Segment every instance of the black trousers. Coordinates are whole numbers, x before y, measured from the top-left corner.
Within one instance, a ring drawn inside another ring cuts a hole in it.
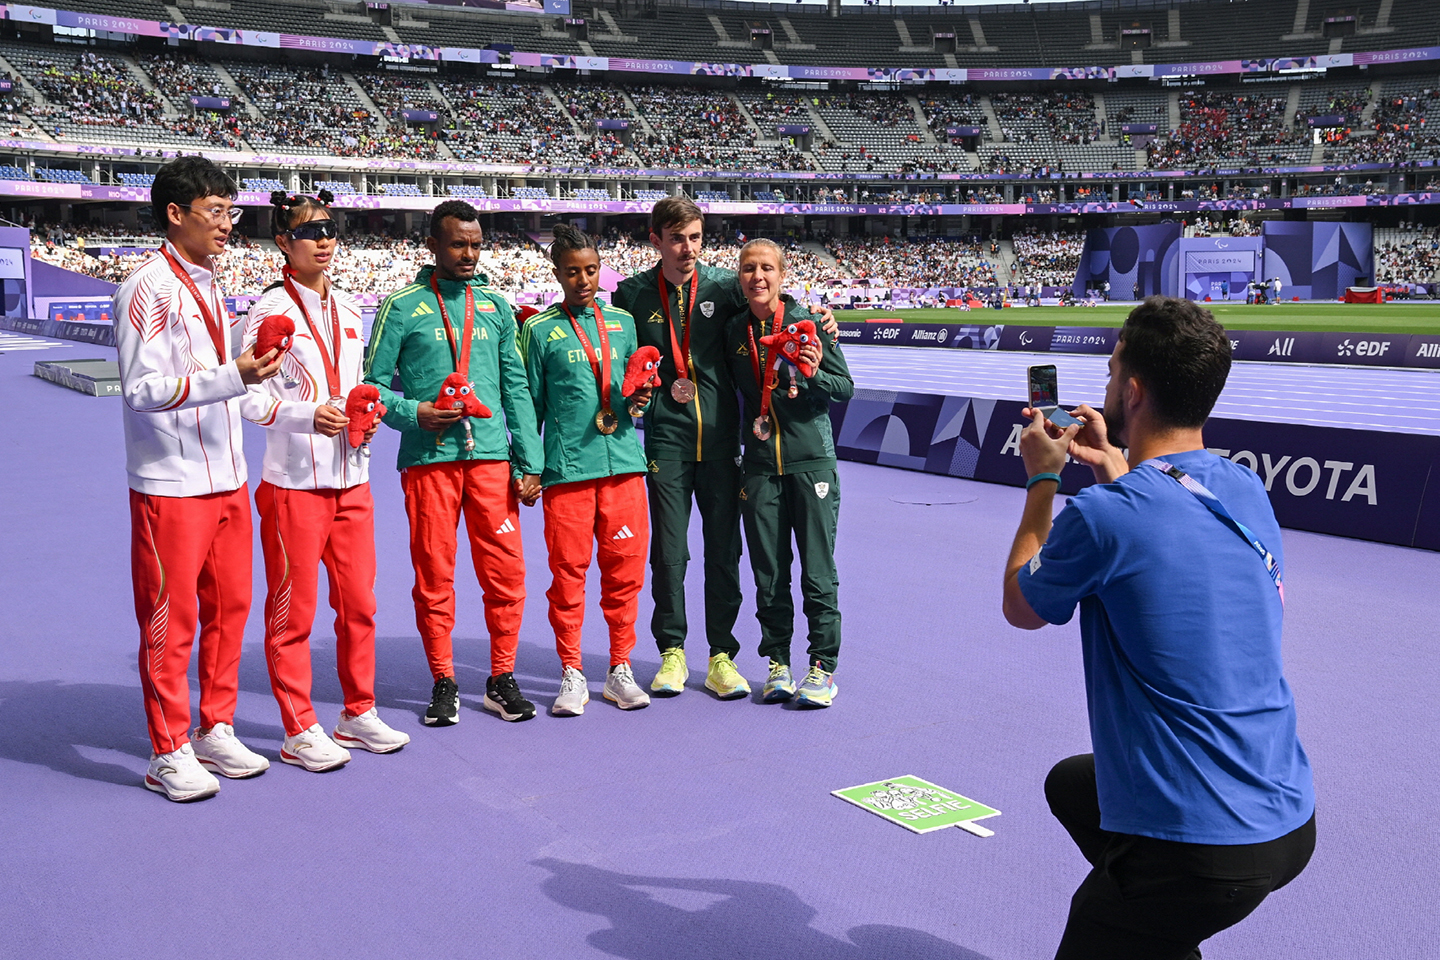
[[[1073,896],[1066,928],[1055,960],[1199,960],[1199,943],[1248,916],[1270,893],[1294,879],[1307,865],[1315,846],[1315,818],[1283,837],[1264,843],[1237,845],[1190,844],[1102,830],[1093,753],[1064,759],[1050,771],[1044,788],[1051,809],[1093,868]]]

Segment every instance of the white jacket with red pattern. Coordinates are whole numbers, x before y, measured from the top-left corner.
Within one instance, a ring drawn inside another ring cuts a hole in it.
[[[140,493],[164,496],[197,496],[239,489],[248,479],[241,434],[241,416],[265,425],[286,424],[291,429],[309,429],[310,423],[296,424],[306,411],[288,410],[283,402],[243,383],[232,356],[224,297],[208,267],[187,262],[168,241],[165,247],[192,279],[220,327],[221,352],[218,356],[197,301],[159,252],[136,269],[114,294],[114,315],[123,400],[129,486]]]
[[[329,439],[313,431],[314,410],[330,398],[324,364],[313,333],[318,331],[329,357],[333,356],[330,302],[322,304],[320,295],[299,283],[294,286],[306,309],[302,311],[282,286],[270,289],[251,307],[243,338],[244,346],[253,346],[265,317],[278,314],[289,317],[296,327],[293,345],[282,360],[280,375],[265,382],[259,389],[280,400],[285,408],[309,419],[304,429],[290,429],[279,421],[268,432],[262,470],[263,478],[273,485],[290,489],[344,489],[368,482],[368,459],[349,445],[347,431]],[[361,382],[365,345],[359,308],[349,296],[331,285],[329,289],[339,323],[340,345],[337,365],[339,406],[343,409],[344,399]],[[306,311],[317,329],[313,332],[306,318]]]

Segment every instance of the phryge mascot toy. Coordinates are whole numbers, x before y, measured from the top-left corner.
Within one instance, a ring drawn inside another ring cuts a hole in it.
[[[381,401],[378,388],[373,385],[362,383],[353,388],[348,395],[344,411],[349,421],[347,426],[349,445],[353,448],[359,448],[363,456],[367,457],[371,455],[369,444],[363,440],[365,435],[377,421],[387,413],[387,409]]]
[[[469,417],[492,418],[492,413],[475,395],[471,385],[463,374],[456,372],[448,375],[442,384],[435,403],[436,409],[447,410],[460,410],[466,415],[462,421],[466,437],[465,446],[466,451],[473,451],[474,443]]]
[[[778,373],[782,364],[790,368],[790,378],[787,396],[793,399],[798,393],[798,374],[809,378],[815,375],[817,368],[801,358],[801,348],[811,343],[820,346],[817,330],[812,320],[801,320],[786,325],[780,332],[761,337],[760,343],[773,351],[775,359],[773,367]]]

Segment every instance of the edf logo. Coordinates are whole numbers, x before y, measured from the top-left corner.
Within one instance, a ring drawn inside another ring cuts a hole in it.
[[[1386,354],[1390,345],[1390,341],[1369,341],[1361,340],[1353,343],[1347,338],[1337,346],[1337,355],[1343,357],[1354,356],[1367,357],[1380,357]]]

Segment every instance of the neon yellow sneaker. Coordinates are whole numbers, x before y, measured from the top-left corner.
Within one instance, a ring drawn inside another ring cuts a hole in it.
[[[750,685],[740,674],[728,655],[718,654],[710,657],[705,686],[716,694],[720,700],[729,700],[744,697],[750,693]]]
[[[689,675],[684,649],[680,647],[671,647],[661,651],[662,665],[649,686],[654,693],[668,695],[677,695],[683,692],[685,683]]]

